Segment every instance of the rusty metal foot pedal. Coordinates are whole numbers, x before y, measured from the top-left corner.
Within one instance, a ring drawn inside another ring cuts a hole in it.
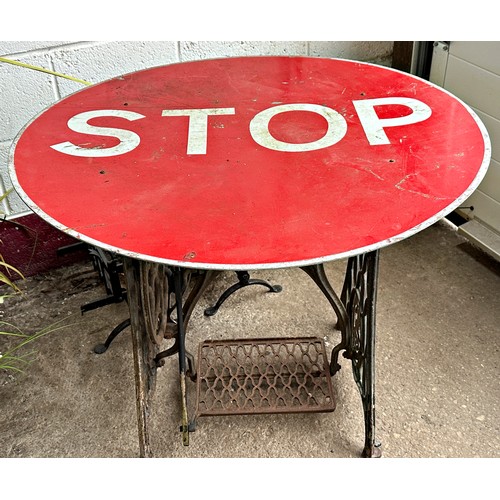
[[[329,412],[334,410],[335,406],[328,360],[323,340],[316,337],[302,337],[300,338],[276,338],[206,341],[199,344],[197,388],[197,404],[196,417],[201,416],[319,412]]]

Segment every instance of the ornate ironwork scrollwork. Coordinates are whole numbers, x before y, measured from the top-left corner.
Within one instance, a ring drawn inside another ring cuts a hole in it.
[[[185,351],[184,334],[191,314],[203,291],[217,273],[210,271],[198,271],[182,270],[159,264],[127,258],[124,261],[129,299],[130,319],[133,346],[140,456],[152,456],[148,426],[151,411],[152,399],[155,388],[157,368],[166,356],[178,354],[181,383],[181,400],[183,415],[183,442],[187,445],[189,428],[187,421],[187,409],[185,387],[185,376],[196,377],[192,356]],[[174,344],[163,352],[159,352],[163,338],[175,338]]]
[[[347,313],[350,331],[348,336],[349,340],[344,356],[351,360],[354,378],[360,392],[364,409],[365,429],[365,445],[362,456],[376,457],[381,455],[380,444],[375,442],[375,312],[379,255],[378,250],[349,258],[341,298]]]
[[[341,341],[338,345],[333,348],[330,363],[330,372],[333,376],[341,367],[338,361],[339,352],[348,348],[349,342],[349,323],[347,313],[343,301],[337,295],[333,289],[328,279],[323,264],[301,267],[313,280],[327,299],[334,310],[337,318],[337,323],[336,327],[340,330],[342,336]]]
[[[352,361],[354,377],[362,395],[366,395],[369,381],[368,372],[372,370],[374,353],[375,321],[376,284],[378,261],[378,252],[372,252],[350,258],[347,264],[346,276],[342,290],[341,299],[345,307],[349,321],[350,331],[350,338],[344,356]]]
[[[170,291],[169,280],[171,275],[171,271],[167,266],[150,262],[141,262],[140,267],[140,288],[143,306],[145,323],[146,329],[150,339],[155,345],[161,345],[164,338],[168,337],[169,330],[169,326],[172,322],[170,316],[171,311],[170,304]]]
[[[380,456],[379,444],[375,444],[374,436],[375,432],[374,355],[375,349],[375,311],[378,265],[378,250],[349,258],[340,300],[331,286],[321,264],[302,268],[313,279],[330,303],[337,316],[337,327],[341,332],[341,342],[333,348],[330,363],[330,371],[333,376],[340,368],[338,361],[339,353],[343,351],[343,356],[352,362],[353,375],[361,396],[364,410],[365,430],[365,446],[363,452],[363,456],[371,457]]]

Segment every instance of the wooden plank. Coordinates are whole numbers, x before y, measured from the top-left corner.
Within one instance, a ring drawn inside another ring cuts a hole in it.
[[[395,41],[393,45],[392,68],[407,72],[410,72],[412,59],[413,49],[414,42],[410,41]]]

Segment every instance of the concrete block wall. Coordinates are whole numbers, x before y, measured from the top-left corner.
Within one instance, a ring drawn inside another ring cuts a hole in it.
[[[99,41],[87,42],[53,41],[0,41],[0,56],[47,69],[93,83],[97,83],[123,74],[154,66],[189,60],[247,55],[303,55],[321,57],[337,57],[391,65],[393,42],[387,41],[171,41]],[[67,95],[84,88],[83,84],[37,71],[0,62],[0,197],[11,185],[7,170],[9,150],[14,139],[23,126],[40,112]],[[14,192],[0,204],[0,212],[12,217],[31,213]]]

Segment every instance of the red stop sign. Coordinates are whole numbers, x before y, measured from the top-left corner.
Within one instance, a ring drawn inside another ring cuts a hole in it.
[[[45,219],[73,236],[125,255],[198,268],[243,269],[300,265],[336,259],[387,245],[423,229],[455,208],[470,195],[484,175],[491,155],[488,134],[479,119],[464,103],[433,84],[389,68],[345,60],[297,57],[248,57],[180,63],[132,73],[85,89],[65,98],[35,118],[18,136],[11,151],[11,176],[24,201]]]

